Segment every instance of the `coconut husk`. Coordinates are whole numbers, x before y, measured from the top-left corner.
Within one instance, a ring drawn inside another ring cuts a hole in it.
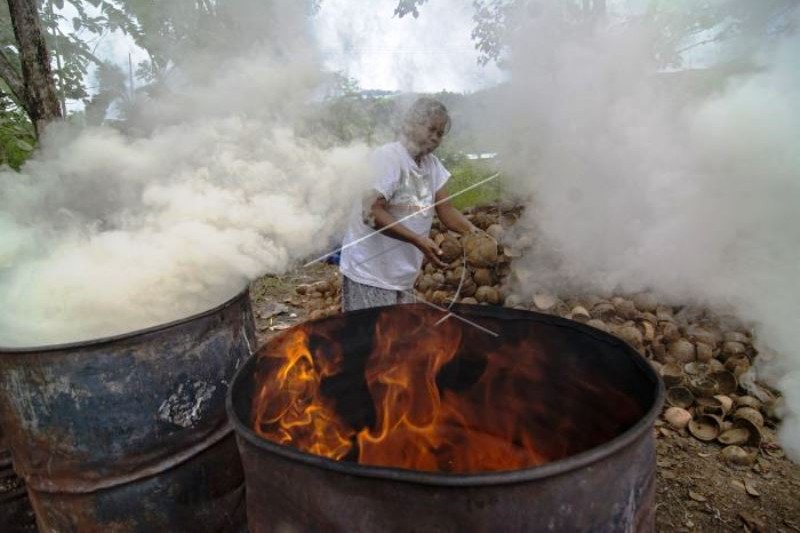
[[[479,303],[475,298],[471,297],[466,297],[461,299],[461,303],[466,304],[476,305]]]
[[[498,305],[501,300],[499,292],[493,287],[481,286],[476,291],[474,296],[477,301],[481,303],[487,303],[493,305]]]
[[[490,236],[484,233],[475,233],[465,236],[462,240],[468,264],[473,267],[478,268],[488,268],[493,266],[497,262],[498,254],[498,249],[497,242]]]
[[[448,236],[444,238],[439,247],[442,253],[439,259],[445,263],[450,263],[462,256],[462,247],[460,242],[455,238],[448,235]]]
[[[485,268],[479,268],[474,270],[473,277],[474,280],[478,286],[489,286],[494,285],[495,281],[493,273],[491,269]]]

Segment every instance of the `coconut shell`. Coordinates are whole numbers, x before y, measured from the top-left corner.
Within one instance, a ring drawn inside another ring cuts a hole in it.
[[[672,387],[667,390],[666,397],[667,401],[671,406],[678,407],[685,409],[691,407],[695,399],[693,394],[688,388],[680,386]]]
[[[689,424],[692,419],[692,417],[690,413],[684,409],[679,407],[669,407],[664,414],[664,419],[674,428],[680,430],[685,428]]]
[[[504,301],[504,306],[513,308],[518,306],[522,304],[522,297],[517,294],[512,293],[507,296]]]
[[[449,305],[451,302],[451,298],[450,294],[446,291],[440,290],[436,290],[438,291],[434,291],[430,299],[431,302],[440,306]]]
[[[763,403],[756,398],[752,396],[744,395],[746,396],[741,396],[736,399],[735,404],[737,408],[744,407],[748,407],[759,410],[763,407]]]
[[[589,326],[597,329],[604,332],[608,333],[610,330],[609,326],[603,321],[597,318],[589,320],[586,324]]]
[[[742,419],[747,420],[759,428],[763,427],[764,423],[764,419],[762,414],[757,410],[751,407],[739,407],[735,412],[733,416],[735,420]]]
[[[735,341],[727,341],[723,343],[722,350],[722,355],[726,357],[726,358],[737,355],[744,355],[746,352],[746,346],[742,343]]]
[[[486,233],[488,234],[497,241],[501,241],[505,232],[504,228],[499,224],[492,224],[486,229]]]
[[[733,406],[733,400],[730,396],[724,395],[717,395],[713,397],[720,401],[723,408],[723,414],[726,415],[730,412]]]
[[[724,462],[732,465],[743,466],[747,466],[751,465],[755,462],[757,454],[756,452],[749,452],[739,446],[731,445],[724,448],[720,454]]]
[[[658,301],[655,295],[650,292],[641,292],[633,295],[632,301],[637,309],[642,312],[655,312],[658,306]]]
[[[591,318],[589,313],[586,308],[580,305],[576,305],[578,306],[573,307],[570,313],[570,317],[574,320],[583,322],[587,321]]]
[[[617,314],[623,318],[627,320],[632,320],[638,318],[639,313],[636,307],[632,301],[622,298],[617,297],[617,298],[612,299],[612,303],[614,304]]]
[[[442,253],[440,256],[441,261],[445,263],[450,263],[462,256],[462,247],[458,240],[450,236],[447,236],[440,245],[440,249]]]
[[[492,287],[483,286],[478,288],[474,296],[477,301],[481,303],[487,303],[493,305],[498,305],[500,302],[500,296],[497,290]]]
[[[498,251],[497,242],[490,236],[484,233],[476,233],[465,236],[462,240],[467,259],[469,265],[476,268],[488,268],[494,266],[498,258]]]
[[[553,296],[548,294],[540,293],[533,296],[533,302],[537,309],[544,311],[548,311],[554,308],[558,303],[558,299]]]
[[[465,297],[470,297],[474,296],[477,289],[477,286],[472,279],[471,276],[467,275],[461,288],[460,296]]]
[[[416,285],[416,289],[423,293],[427,292],[430,289],[434,287],[435,283],[431,275],[429,274],[423,274],[420,278]]]
[[[678,363],[687,363],[695,360],[696,353],[694,345],[690,342],[684,339],[679,339],[672,342],[669,346],[668,351],[668,355]]]
[[[643,338],[641,332],[637,327],[630,325],[624,325],[616,329],[616,334],[639,351],[643,346]]]
[[[721,401],[713,397],[702,397],[696,399],[697,413],[720,416],[724,415],[724,408]]]
[[[435,273],[431,275],[431,279],[433,280],[435,289],[441,287],[445,284],[446,278],[444,273],[440,272],[435,272]]]
[[[750,438],[750,434],[748,430],[744,428],[731,428],[721,433],[718,438],[719,442],[724,445],[742,445],[747,443]]]
[[[667,363],[661,369],[661,374],[665,384],[667,387],[676,386],[682,383],[684,376],[681,368],[677,365],[673,363]]]
[[[460,284],[463,274],[465,279],[469,275],[465,270],[463,266],[458,266],[452,269],[448,269],[445,273],[445,282],[449,287],[456,288]]]
[[[473,277],[474,280],[478,286],[489,286],[493,285],[495,281],[493,273],[491,269],[485,268],[479,268],[474,270]]]
[[[744,333],[737,331],[728,331],[723,334],[724,341],[738,342],[742,344],[750,344],[750,339],[748,335]]]
[[[616,307],[612,304],[608,302],[601,302],[594,305],[591,310],[591,313],[594,318],[606,319],[614,317],[616,314]]]
[[[726,371],[720,371],[709,374],[709,377],[717,382],[718,393],[726,395],[735,393],[738,388],[738,381],[736,377],[733,373]]]
[[[680,330],[677,325],[672,322],[665,322],[663,321],[659,323],[662,337],[665,339],[672,342],[681,341],[685,343],[692,344],[685,340],[681,338]]]
[[[704,442],[709,442],[714,440],[720,435],[720,423],[718,419],[710,415],[702,415],[695,418],[688,423],[689,432],[696,438]]]
[[[698,361],[702,362],[706,362],[710,361],[713,357],[713,350],[711,346],[703,342],[696,342],[696,357]]]
[[[689,387],[695,395],[697,397],[701,397],[710,398],[718,394],[717,382],[709,378],[700,376],[689,380]]]

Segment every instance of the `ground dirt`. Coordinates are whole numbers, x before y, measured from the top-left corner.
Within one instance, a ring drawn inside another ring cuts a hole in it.
[[[687,434],[670,430],[660,420],[654,429],[657,441],[657,475],[656,520],[658,531],[753,531],[800,532],[800,467],[786,459],[777,444],[773,428],[765,430],[764,441],[756,463],[750,467],[734,467],[726,465],[719,459],[720,445],[699,442]],[[322,305],[329,309],[331,303],[309,294],[298,294],[297,287],[337,279],[337,266],[317,264],[282,276],[266,276],[255,281],[250,288],[260,346],[273,335],[318,313]],[[4,496],[19,485],[10,482],[0,484],[0,507]],[[27,511],[24,523],[25,531],[33,531],[32,516]]]
[[[722,446],[700,442],[684,432],[672,431],[660,419],[656,426],[657,460],[656,522],[658,531],[680,531],[725,532],[729,531],[800,532],[800,466],[789,461],[776,443],[774,428],[766,428],[764,442],[755,465],[748,467],[727,466],[719,457]],[[291,325],[305,320],[321,306],[320,300],[306,295],[299,295],[295,290],[298,285],[308,285],[318,281],[331,281],[339,275],[335,266],[319,264],[280,277],[268,276],[254,282],[251,290],[260,342]]]

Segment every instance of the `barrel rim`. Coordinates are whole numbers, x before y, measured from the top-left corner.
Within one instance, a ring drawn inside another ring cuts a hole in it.
[[[258,352],[251,355],[235,374],[226,394],[226,408],[229,419],[238,437],[258,449],[275,454],[291,461],[347,475],[427,485],[457,487],[470,487],[511,484],[541,480],[559,476],[601,461],[632,445],[636,440],[647,436],[663,406],[665,394],[664,382],[649,362],[628,343],[605,332],[578,322],[532,311],[492,307],[492,318],[529,319],[533,315],[537,320],[561,327],[571,328],[604,342],[618,346],[656,387],[653,403],[648,411],[632,427],[608,441],[583,452],[539,466],[509,471],[463,474],[446,474],[418,471],[392,467],[380,467],[338,461],[300,451],[289,446],[276,444],[259,436],[240,420],[233,405],[233,395],[254,365],[258,357]],[[466,304],[456,304],[451,308],[477,313],[489,313],[486,307]],[[375,309],[365,309],[346,313],[355,315],[375,312]],[[319,322],[342,316],[307,321],[303,324]],[[404,307],[420,307],[425,304],[398,304]]]
[[[231,298],[212,308],[189,316],[177,319],[173,321],[155,325],[140,329],[114,335],[64,343],[47,344],[36,346],[30,346],[12,347],[0,345],[0,355],[53,352],[71,350],[78,348],[93,347],[116,342],[127,339],[159,332],[168,329],[218,313],[222,310],[235,304],[244,297],[249,297],[249,282]]]

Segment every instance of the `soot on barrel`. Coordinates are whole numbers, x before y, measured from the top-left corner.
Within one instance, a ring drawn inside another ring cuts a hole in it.
[[[653,401],[651,385],[620,369],[619,347],[557,322],[527,320],[516,315],[504,316],[483,312],[469,324],[425,306],[388,307],[378,312],[352,313],[291,329],[268,343],[258,354],[250,425],[262,438],[319,456],[362,464],[435,472],[473,473],[522,469],[569,457],[609,441],[639,422]]]

